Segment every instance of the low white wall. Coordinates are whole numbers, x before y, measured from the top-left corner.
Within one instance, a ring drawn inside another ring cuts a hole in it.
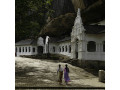
[[[79,50],[78,50],[80,53],[79,57],[80,57],[84,60],[103,60],[104,62],[105,58],[105,52],[103,52],[103,41],[105,41],[105,34],[97,34],[99,35],[91,34],[85,34],[85,39],[83,43],[85,43],[81,46],[83,47],[79,47]],[[71,41],[69,41],[71,40],[57,43],[49,43],[49,53],[51,53],[56,54],[54,53],[65,55],[71,57],[71,52],[69,52],[69,45],[71,45]],[[15,46],[17,47],[17,53],[16,51],[17,56],[24,55],[36,55],[37,53],[37,46],[33,46],[27,45],[29,46]],[[90,41],[95,41],[96,43],[96,51],[94,52],[88,52],[87,49],[87,43]],[[43,44],[43,40],[41,45],[41,42],[42,41],[38,40],[38,47],[39,45],[42,46],[43,46],[43,52],[44,54],[47,46],[46,43],[44,46]],[[19,47],[21,47],[21,52],[19,52]],[[55,52],[53,52],[53,47],[55,47]],[[62,47],[64,46],[64,51],[62,51]],[[65,48],[67,45],[67,53],[65,49]],[[35,48],[35,52],[33,52],[33,48]],[[29,51],[29,47],[31,48],[30,53]],[[61,47],[61,53],[59,48],[59,47]],[[23,47],[24,47],[24,53],[23,51]],[[26,51],[26,47],[27,47],[27,53]],[[84,50],[82,49],[81,48],[84,48]],[[72,46],[71,49],[72,51]],[[84,51],[81,51],[82,50]]]
[[[59,53],[70,57],[71,55],[71,51],[69,54],[69,45],[71,45],[71,41],[67,41],[59,43],[58,50],[60,46],[61,48],[61,52],[57,52]],[[64,46],[64,53],[62,50],[62,46]],[[66,48],[67,45],[67,53],[66,51],[65,47]]]
[[[104,61],[105,59],[105,52],[103,52],[103,41],[105,41],[104,34],[99,34],[101,35],[86,35],[85,45],[81,47],[86,49],[84,50],[86,51],[84,51],[80,53],[82,54],[78,55],[82,57],[82,60],[99,60]],[[71,57],[71,53],[69,53],[69,45],[71,45],[71,42],[69,41],[64,41],[66,42],[54,43],[50,43],[49,46],[49,52],[55,54],[55,53],[65,55]],[[95,41],[96,43],[96,51],[94,52],[88,52],[87,49],[87,43],[90,41]],[[62,50],[62,46],[64,46],[64,53]],[[65,46],[67,46],[67,53],[65,50]],[[53,48],[54,46],[56,50],[54,51],[56,52],[53,52]],[[59,47],[61,47],[61,52],[59,51]]]
[[[83,60],[97,60],[104,61],[105,59],[105,53],[103,52],[87,52],[83,53]]]
[[[66,42],[54,43],[49,43],[49,52],[55,54],[55,53],[65,55],[70,57],[71,55],[71,53],[69,53],[69,45],[71,45],[71,42],[69,41],[64,41]],[[64,53],[62,50],[62,46],[64,46]],[[53,52],[53,47],[55,47],[55,52]],[[67,51],[66,53],[65,48],[67,45]],[[61,47],[61,51],[60,53],[59,47]]]
[[[16,46],[17,50],[16,54],[17,56],[24,55],[36,55],[37,53],[37,46],[22,46]],[[33,48],[35,48],[35,52],[33,52]],[[19,49],[21,47],[21,51],[20,53]],[[24,53],[23,51],[23,47],[24,47]],[[27,47],[27,53],[26,51],[26,47]],[[30,47],[30,53],[29,51],[29,47]]]
[[[84,47],[86,48],[85,52],[83,52],[82,56],[83,60],[99,60],[104,61],[105,59],[105,52],[103,50],[103,41],[105,41],[105,34],[97,34],[99,35],[91,34],[86,34],[86,35],[85,39],[86,43]],[[90,41],[95,41],[96,43],[96,51],[94,52],[88,52],[87,49],[87,43]]]

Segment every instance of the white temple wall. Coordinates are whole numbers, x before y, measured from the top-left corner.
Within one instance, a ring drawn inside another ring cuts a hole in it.
[[[72,49],[71,53],[72,51],[71,55],[71,59],[87,60],[105,60],[105,54],[103,50],[103,41],[105,41],[105,34],[86,34],[85,31],[82,21],[82,19],[80,15],[80,9],[78,9],[77,16],[75,19],[74,25],[72,29],[71,36],[71,47],[72,47],[71,51]],[[87,45],[89,41],[95,41],[88,44],[90,44],[88,49],[87,50]],[[90,51],[87,51],[88,50]]]
[[[37,46],[31,46],[31,50],[32,48],[31,53],[32,55],[36,55],[38,53],[37,50],[38,49]],[[33,52],[33,48],[35,48],[35,52]]]
[[[37,46],[42,46],[43,48],[43,53],[46,53],[46,44],[44,44],[44,39],[41,37],[39,37],[37,41]]]
[[[61,47],[61,53],[59,50],[59,54],[62,54],[70,57],[71,56],[71,52],[69,52],[69,45],[71,45],[71,42],[70,41],[67,41],[59,43],[59,46],[57,47]],[[64,47],[64,52],[62,49],[63,45]],[[67,47],[67,52],[66,49],[66,45]]]
[[[17,50],[16,54],[17,56],[24,55],[36,55],[37,53],[37,46],[30,46],[31,45],[27,46],[16,46]],[[35,52],[33,52],[33,48],[35,48]],[[21,52],[20,53],[19,48],[21,48]],[[30,53],[29,51],[29,47],[30,47]],[[27,47],[27,52],[26,50]],[[24,51],[23,49],[24,47]]]
[[[55,43],[49,43],[49,52],[53,54],[60,54],[65,55],[70,57],[71,55],[71,53],[69,51],[69,45],[71,45],[71,42],[69,41],[63,41],[65,42]],[[55,47],[55,51],[54,53],[53,47]],[[64,52],[62,48],[62,47],[64,46]],[[65,47],[67,46],[67,52],[65,48]],[[61,48],[61,53],[60,50],[60,46]]]
[[[94,41],[98,42],[105,41],[105,34],[86,34],[86,38],[85,36],[86,41]]]
[[[103,50],[103,41],[105,41],[105,35],[103,34],[85,34],[85,36],[82,41],[80,38],[80,40],[77,38],[81,36],[76,36],[72,37],[76,39],[73,39],[73,40],[71,44],[72,44],[72,50],[71,53],[72,51],[71,58],[74,59],[76,58],[75,46],[76,48],[76,41],[74,40],[78,39],[78,59],[83,60],[103,60],[101,61],[105,60],[105,52]],[[94,41],[96,44],[96,51],[94,52],[88,52],[87,49],[87,45],[89,41]]]
[[[103,41],[105,41],[105,35],[103,34],[97,34],[99,35],[91,34],[86,34],[85,40],[86,38],[85,42],[86,40],[85,44],[86,42],[85,47],[86,49],[84,53],[83,51],[82,58],[84,60],[100,60],[104,61],[105,59],[105,52],[103,50]],[[87,43],[90,41],[92,41],[96,42],[96,51],[94,52],[88,52],[87,49]]]
[[[105,53],[103,52],[84,52],[82,58],[83,56],[83,60],[94,60],[105,61]]]
[[[37,41],[37,46],[44,46],[43,38],[41,37],[39,37]]]
[[[49,43],[49,53],[53,53],[54,54],[58,52],[58,49],[57,51],[58,44],[56,43]],[[53,51],[53,47],[55,47],[55,52]]]

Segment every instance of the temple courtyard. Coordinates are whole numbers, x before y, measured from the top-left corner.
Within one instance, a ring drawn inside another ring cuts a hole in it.
[[[57,83],[57,69],[59,64],[61,64],[64,69],[66,63],[62,63],[57,61],[49,60],[45,60],[35,59],[19,57],[15,57],[15,86],[18,87],[105,87],[105,83],[99,82],[98,77],[99,76],[96,76],[88,72],[81,68],[68,64],[69,69],[70,71],[69,75],[71,80],[67,86],[64,81],[64,77],[63,76],[63,81],[62,85],[59,85],[58,81]]]

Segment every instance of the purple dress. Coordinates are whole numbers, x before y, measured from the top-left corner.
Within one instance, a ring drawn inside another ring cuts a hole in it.
[[[64,78],[65,82],[69,82],[70,80],[69,76],[69,72],[66,71],[66,69],[64,69]]]

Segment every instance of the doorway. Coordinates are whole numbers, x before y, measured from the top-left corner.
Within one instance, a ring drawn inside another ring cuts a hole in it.
[[[43,54],[43,46],[38,46],[38,54]]]
[[[78,38],[75,43],[75,58],[78,59]]]

